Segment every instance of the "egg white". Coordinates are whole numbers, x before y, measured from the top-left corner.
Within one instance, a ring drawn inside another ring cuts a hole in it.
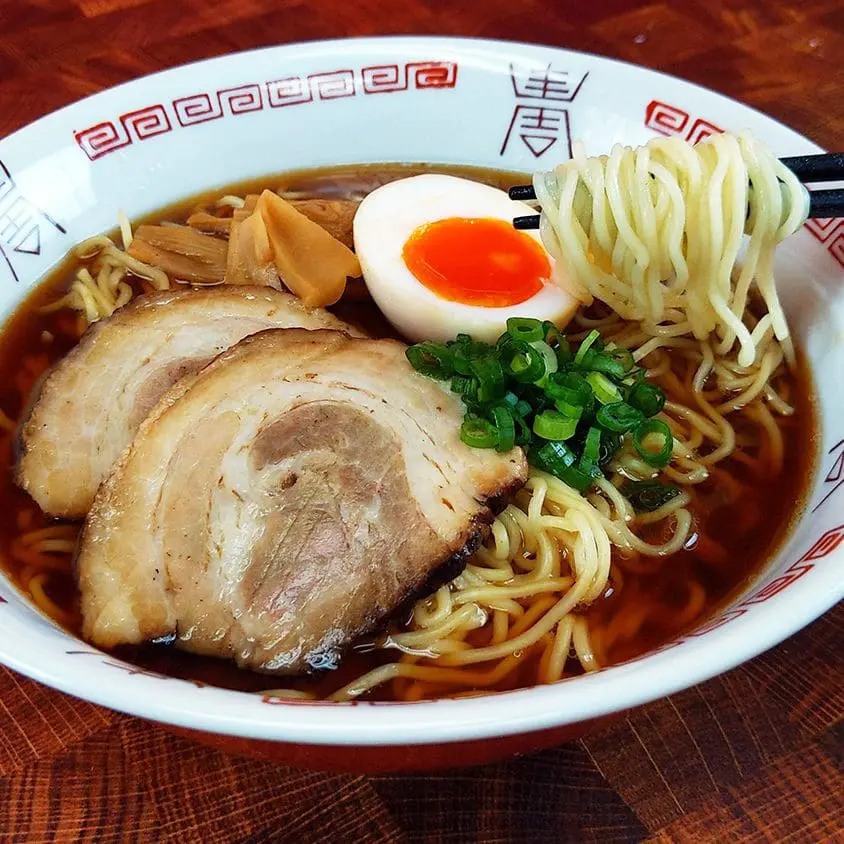
[[[506,320],[511,317],[532,317],[553,322],[561,327],[569,322],[581,303],[568,291],[565,277],[546,250],[552,273],[539,292],[520,304],[502,307],[487,307],[454,302],[440,297],[417,279],[404,262],[402,254],[405,243],[419,226],[448,218],[491,218],[511,222],[514,217],[534,213],[530,206],[510,199],[505,191],[450,175],[426,174],[389,183],[375,190],[362,201],[354,219],[354,243],[366,285],[379,308],[396,329],[411,342],[427,338],[445,341],[460,333],[467,333],[480,340],[493,343],[506,327]],[[527,235],[542,245],[538,232],[528,231]]]

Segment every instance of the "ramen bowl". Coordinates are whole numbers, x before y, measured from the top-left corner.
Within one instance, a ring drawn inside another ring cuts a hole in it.
[[[819,147],[792,130],[743,105],[679,80],[599,57],[549,48],[500,42],[408,37],[307,43],[233,55],[161,73],[104,92],[51,115],[0,141],[0,311],[6,317],[74,244],[113,227],[120,208],[132,219],[209,189],[286,170],[372,162],[433,162],[521,171],[547,169],[570,155],[573,139],[598,154],[617,142],[640,144],[657,135],[696,141],[721,130],[750,130],[780,156],[817,152]],[[360,771],[418,769],[480,762],[572,739],[623,711],[706,680],[776,645],[833,606],[844,593],[844,337],[844,220],[811,221],[777,250],[775,273],[793,331],[809,362],[817,403],[817,435],[814,443],[808,492],[779,548],[742,594],[699,627],[634,661],[550,685],[471,698],[404,703],[303,701],[221,689],[143,671],[72,636],[37,610],[5,576],[0,576],[0,660],[8,667],[68,694],[153,721],[222,747],[306,767]]]

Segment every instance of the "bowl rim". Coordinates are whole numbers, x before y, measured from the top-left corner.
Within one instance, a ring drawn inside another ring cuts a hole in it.
[[[684,640],[684,669],[678,673],[672,651],[652,652],[634,661],[558,683],[463,699],[400,703],[355,702],[348,704],[281,702],[272,706],[256,706],[256,695],[208,687],[201,689],[205,697],[189,699],[183,694],[159,694],[161,680],[143,677],[145,692],[136,683],[92,684],[66,667],[33,664],[9,651],[0,639],[0,663],[48,686],[118,711],[191,729],[257,739],[319,745],[411,745],[478,740],[556,728],[623,711],[698,684],[768,650],[820,616],[844,597],[844,573],[842,569],[837,579],[832,571],[825,573],[826,592],[810,581],[792,584],[788,592],[788,614],[780,613],[776,626],[770,620],[782,596],[777,596],[766,609],[718,630],[716,636]],[[98,92],[48,114],[10,134],[39,129],[46,122],[106,93],[120,92],[179,71],[197,69],[235,57],[289,54],[301,58],[303,50],[321,55],[337,48],[376,52],[432,44],[466,53],[553,51],[557,54],[582,57],[649,77],[658,77],[750,112],[793,133],[799,134],[778,120],[721,93],[665,73],[606,56],[542,44],[494,39],[405,35],[299,41],[213,57],[156,72]],[[821,149],[816,143],[800,135],[806,148]],[[807,515],[803,512],[794,519],[791,534]]]

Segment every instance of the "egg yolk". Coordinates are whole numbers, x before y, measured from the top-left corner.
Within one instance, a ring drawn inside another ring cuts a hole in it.
[[[438,296],[449,301],[488,307],[503,307],[522,303],[538,293],[551,273],[550,263],[544,249],[532,236],[513,228],[510,222],[492,218],[449,218],[418,226],[403,247],[403,259],[407,267],[420,282]]]

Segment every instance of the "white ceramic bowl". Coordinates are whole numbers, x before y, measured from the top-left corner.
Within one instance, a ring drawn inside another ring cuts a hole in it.
[[[497,42],[410,37],[308,43],[234,55],[165,72],[106,91],[47,117],[0,142],[0,314],[11,313],[26,292],[75,242],[113,227],[118,207],[135,217],[208,188],[289,169],[342,163],[416,161],[470,164],[526,171],[547,167],[568,156],[572,138],[599,154],[615,142],[640,143],[657,133],[695,140],[719,129],[750,129],[781,156],[818,151],[818,147],[792,130],[747,107],[677,79],[602,58],[549,48]],[[474,699],[406,704],[292,704],[143,673],[69,636],[34,609],[7,580],[0,577],[0,662],[52,687],[112,708],[205,734],[233,746],[316,767],[387,768],[462,764],[547,744],[583,732],[586,723],[698,683],[777,644],[835,604],[844,593],[844,403],[841,374],[844,370],[844,220],[813,222],[778,250],[778,279],[792,325],[810,359],[820,398],[820,461],[805,514],[763,574],[743,597],[705,626],[637,661],[562,683]]]

